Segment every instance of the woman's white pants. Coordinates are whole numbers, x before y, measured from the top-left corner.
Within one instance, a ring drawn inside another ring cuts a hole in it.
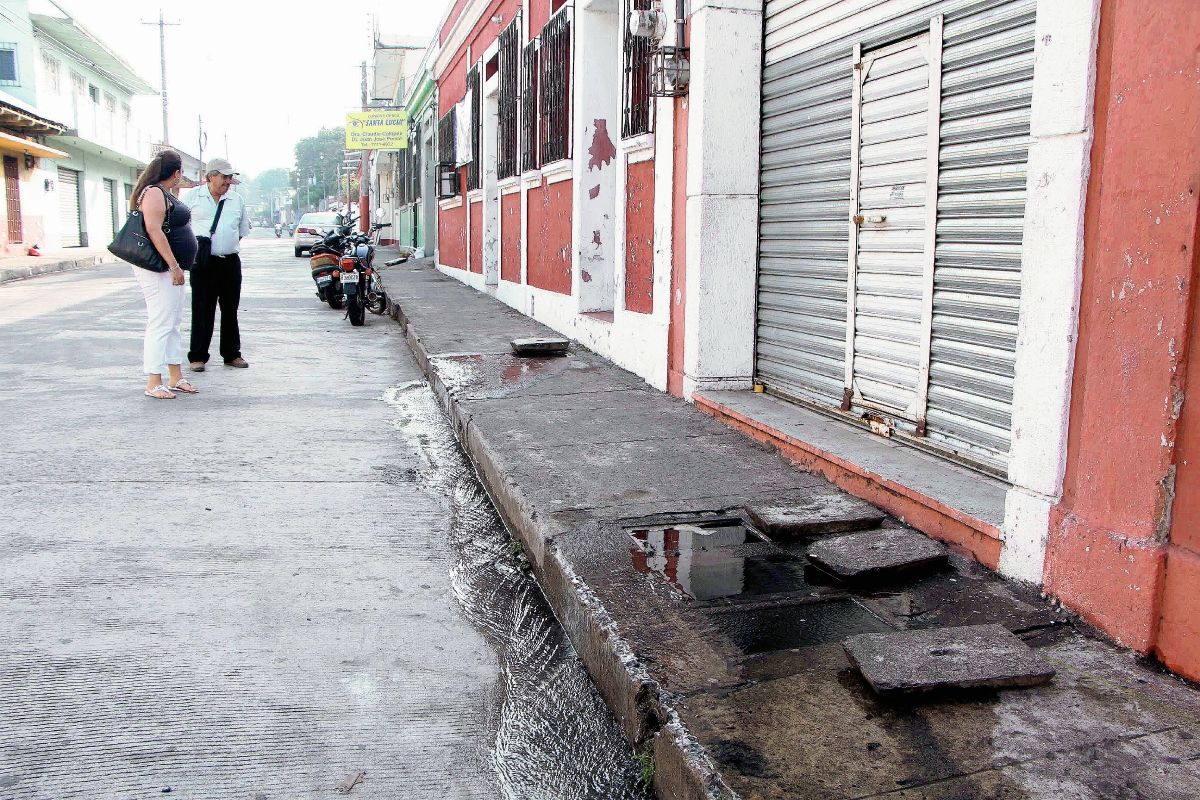
[[[168,365],[178,365],[182,363],[183,352],[181,330],[186,291],[184,285],[174,286],[170,272],[159,273],[133,266],[133,274],[144,295],[148,316],[144,344],[144,371],[148,374],[166,375]]]

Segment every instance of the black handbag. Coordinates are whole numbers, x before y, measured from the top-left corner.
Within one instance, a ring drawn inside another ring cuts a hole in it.
[[[197,237],[197,242],[198,246],[195,264],[196,268],[202,268],[206,266],[211,255],[211,237],[214,233],[222,212],[225,199],[221,199],[218,203],[215,215],[207,237],[201,236]]]
[[[171,269],[148,236],[144,217],[139,208],[135,207],[129,214],[125,223],[107,249],[116,257],[138,267],[158,273],[166,273]],[[163,222],[163,233],[170,236],[169,219],[173,200],[167,196],[166,190],[159,186],[167,200],[167,208]]]

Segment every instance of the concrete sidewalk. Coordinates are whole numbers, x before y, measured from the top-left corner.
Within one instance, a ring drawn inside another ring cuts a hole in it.
[[[72,248],[43,254],[42,256],[19,256],[0,258],[0,283],[53,273],[67,271],[107,263],[114,263],[118,260],[104,248]]]
[[[1198,797],[1200,784],[1200,690],[1111,645],[1027,587],[1007,583],[975,562],[955,554],[948,568],[890,584],[851,588],[818,580],[807,567],[804,543],[777,543],[750,537],[729,563],[714,563],[702,549],[646,554],[645,542],[688,522],[734,530],[744,503],[786,497],[817,503],[845,499],[840,490],[682,401],[669,397],[579,346],[558,359],[518,359],[510,354],[510,339],[554,333],[490,297],[438,273],[427,259],[383,271],[389,299],[410,345],[507,524],[526,546],[534,571],[605,699],[634,745],[653,756],[655,789],[661,797],[830,798],[871,797]],[[853,633],[958,626],[997,622],[1022,638],[1059,671],[1050,684],[1036,689],[933,694],[906,701],[881,701],[848,662],[840,642]],[[732,591],[713,590],[711,582],[732,581]]]

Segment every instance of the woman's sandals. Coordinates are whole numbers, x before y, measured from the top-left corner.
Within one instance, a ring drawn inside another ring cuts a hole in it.
[[[174,385],[169,386],[168,391],[185,393],[188,394],[194,394],[199,393],[198,388],[194,387],[186,378],[182,378],[179,382]]]
[[[147,389],[143,392],[147,397],[164,400],[171,399],[175,399],[176,395],[164,385],[160,383],[160,384],[152,389]]]

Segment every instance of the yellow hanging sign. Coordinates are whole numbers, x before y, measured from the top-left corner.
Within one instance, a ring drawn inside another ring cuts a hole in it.
[[[384,110],[346,113],[346,150],[388,150],[407,149],[408,141],[408,119],[406,110],[392,109]]]

